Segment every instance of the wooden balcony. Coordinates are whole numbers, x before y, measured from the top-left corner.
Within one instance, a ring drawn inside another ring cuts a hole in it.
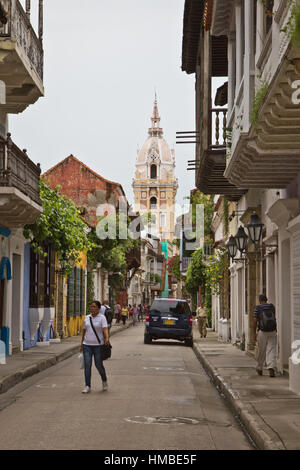
[[[26,13],[18,0],[1,0],[2,14],[0,20],[0,76],[1,88],[5,88],[0,101],[0,109],[7,113],[19,113],[25,110],[29,105],[34,103],[38,98],[44,95],[43,80],[43,51],[42,38],[43,30],[42,25],[43,13],[43,2],[39,0],[39,36],[38,38],[30,22],[30,1],[26,1],[27,7]]]
[[[6,139],[0,136],[0,224],[8,228],[19,228],[34,222],[42,212],[39,190],[40,175],[41,171],[39,164],[35,165],[29,158],[26,152],[21,150],[12,142],[10,133]]]
[[[128,270],[132,269],[136,269],[140,267],[141,265],[141,252],[140,248],[135,248],[129,252],[126,257],[127,264],[127,268]]]
[[[234,146],[231,157],[228,161],[225,175],[232,183],[245,188],[278,189],[285,188],[296,178],[300,171],[300,135],[299,131],[300,125],[300,109],[298,100],[299,90],[300,58],[300,45],[289,48],[277,69],[273,79],[269,84],[266,95],[262,102],[257,114],[257,122],[252,124],[249,132],[241,133]]]
[[[223,195],[228,199],[232,201],[237,201],[244,194],[244,190],[239,189],[224,177],[224,173],[226,169],[226,140],[227,136],[226,127],[226,123],[227,109],[223,108],[214,108],[209,110],[208,117],[208,143],[200,137],[197,154],[200,157],[194,163],[196,171],[196,184],[198,189],[206,194],[219,194]]]

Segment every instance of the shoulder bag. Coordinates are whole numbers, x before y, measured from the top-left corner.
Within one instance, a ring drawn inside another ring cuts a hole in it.
[[[90,316],[90,321],[92,328],[99,343],[101,352],[101,358],[103,361],[111,357],[111,351],[112,347],[110,343],[107,345],[105,344],[101,345],[101,342],[95,329],[92,320],[92,319]]]

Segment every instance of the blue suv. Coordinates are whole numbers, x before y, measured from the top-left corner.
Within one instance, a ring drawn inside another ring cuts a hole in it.
[[[173,299],[157,298],[153,303],[148,314],[146,316],[146,324],[144,336],[144,344],[150,344],[154,338],[154,340],[161,339],[172,339],[182,341],[184,341],[186,346],[193,347],[193,336],[192,332],[193,318],[187,301],[178,299]]]

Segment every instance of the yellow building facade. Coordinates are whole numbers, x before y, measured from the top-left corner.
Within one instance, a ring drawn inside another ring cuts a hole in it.
[[[148,228],[148,232],[152,233],[159,237],[161,241],[171,241],[174,239],[175,219],[175,204],[178,185],[178,181],[175,177],[175,153],[173,149],[171,150],[163,136],[163,130],[160,126],[160,116],[159,116],[157,99],[155,98],[153,114],[151,119],[152,125],[148,132],[148,138],[138,152],[137,156],[135,177],[133,182],[134,200],[134,210],[141,214],[150,213],[154,216],[153,221]]]
[[[57,335],[67,337],[75,336],[81,334],[86,313],[86,309],[87,299],[87,255],[81,252],[80,256],[81,260],[72,270],[69,274],[65,275],[62,279],[56,276],[56,289],[55,296],[57,300],[54,324]],[[58,324],[58,321],[62,322],[62,324]]]

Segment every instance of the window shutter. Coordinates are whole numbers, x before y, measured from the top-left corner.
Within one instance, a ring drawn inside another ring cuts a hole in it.
[[[80,305],[80,313],[81,315],[85,315],[85,270],[83,269],[81,269],[81,288]]]
[[[38,305],[36,305],[40,308],[44,308],[45,296],[45,258],[43,254],[39,254],[39,262],[38,283]]]
[[[80,314],[80,268],[77,268],[76,266],[75,271],[75,316],[79,316]]]
[[[44,260],[44,305],[47,309],[48,308],[50,307],[50,277],[51,257],[51,250],[49,245],[47,245],[47,247],[45,251],[47,252],[47,256]]]
[[[67,279],[67,314],[68,318],[74,314],[74,270],[72,270]]]
[[[38,256],[34,251],[32,247],[30,247],[30,300],[29,302],[30,308],[37,308],[38,306],[38,271],[39,265],[38,260]]]
[[[55,305],[55,300],[54,296],[55,292],[55,252],[52,247],[50,251],[50,307],[54,307]]]

